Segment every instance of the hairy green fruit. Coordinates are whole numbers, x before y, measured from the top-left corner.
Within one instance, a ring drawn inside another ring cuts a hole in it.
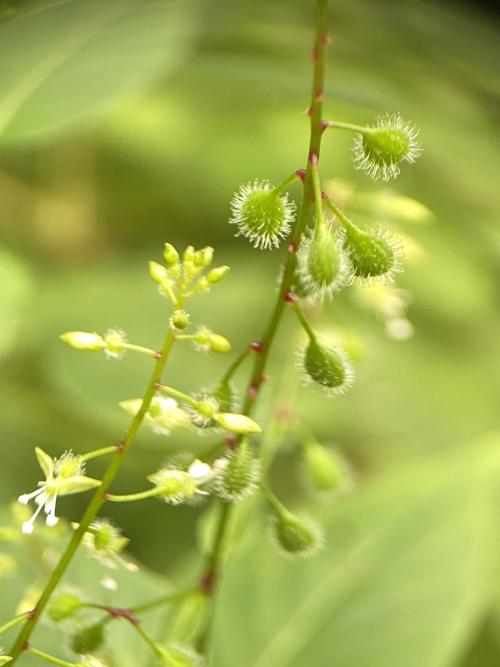
[[[306,375],[307,379],[319,385],[330,393],[334,395],[342,394],[351,387],[353,380],[353,372],[350,364],[344,352],[338,347],[329,347],[321,343],[317,340],[310,340],[305,350],[302,362]]]

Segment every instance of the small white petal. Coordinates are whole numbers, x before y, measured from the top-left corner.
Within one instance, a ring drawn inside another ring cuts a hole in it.
[[[46,518],[46,524],[48,527],[52,527],[56,525],[58,523],[59,519],[58,517],[52,514],[49,514]]]
[[[198,481],[204,481],[210,477],[212,473],[212,470],[209,464],[203,462],[197,459],[190,465],[188,470],[188,474],[192,477]]]
[[[33,533],[33,524],[32,519],[28,521],[24,522],[21,529],[23,533],[28,535]]]

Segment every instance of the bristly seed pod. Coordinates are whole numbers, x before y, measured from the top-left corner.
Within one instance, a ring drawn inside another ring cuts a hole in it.
[[[351,268],[352,278],[358,278],[362,285],[369,286],[379,282],[388,283],[394,279],[395,274],[402,271],[403,250],[401,241],[387,228],[378,226],[367,232],[361,230],[351,225],[343,231],[343,243]]]
[[[417,140],[418,132],[411,124],[404,121],[399,114],[386,114],[377,118],[375,126],[368,127],[355,137],[353,144],[354,163],[357,169],[362,170],[375,180],[379,179],[388,180],[397,176],[400,172],[400,163],[404,161],[412,163],[421,155],[422,150]]]
[[[104,641],[104,623],[97,623],[95,624],[84,628],[72,637],[71,642],[71,647],[74,652],[78,654],[83,655],[90,653],[97,649]]]
[[[187,646],[175,643],[165,646],[157,645],[158,655],[160,659],[161,663],[164,667],[204,667],[205,661],[202,656],[189,646]]]
[[[316,383],[328,392],[332,396],[344,394],[352,385],[354,380],[354,373],[351,365],[345,353],[339,346],[331,347],[324,345],[316,339],[310,339],[303,352],[300,358],[301,370],[305,371],[307,381]]]
[[[309,519],[297,516],[284,510],[280,512],[276,512],[272,519],[271,528],[271,533],[281,552],[285,555],[293,557],[310,557],[316,554],[320,550],[323,545],[324,540],[322,531],[319,525]]]
[[[286,193],[277,192],[273,185],[267,181],[255,180],[242,186],[234,196],[231,203],[232,216],[228,223],[238,225],[238,235],[248,238],[254,248],[269,249],[279,246],[281,240],[290,233],[290,226],[294,219],[296,207],[294,203],[289,201]]]
[[[301,244],[298,256],[298,263],[297,282],[299,289],[312,300],[321,300],[326,296],[330,297],[345,286],[348,275],[348,264],[342,246],[339,242],[339,234],[333,234],[325,222],[319,220],[312,235],[304,238]]]
[[[253,494],[256,490],[260,474],[260,463],[254,456],[250,444],[244,439],[234,450],[230,451],[222,458],[217,459],[214,464],[214,470],[215,474],[214,483],[214,491],[222,498],[230,501],[243,499]]]
[[[79,595],[72,591],[60,591],[55,594],[50,601],[47,608],[47,613],[50,619],[55,622],[59,622],[67,619],[74,615],[83,606],[83,601]]]

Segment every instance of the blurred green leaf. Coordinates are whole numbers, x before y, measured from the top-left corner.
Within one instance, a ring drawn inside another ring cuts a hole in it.
[[[32,0],[32,12],[25,6],[23,15],[0,25],[0,60],[2,67],[0,78],[0,135],[3,142],[26,140],[98,114],[121,98],[141,89],[157,77],[177,66],[183,57],[196,29],[195,11],[199,0],[66,0],[39,8],[39,2]]]
[[[498,536],[494,528],[493,483],[500,469],[500,440],[497,436],[452,458],[423,462],[411,468],[392,472],[353,497],[341,502],[330,515],[328,549],[313,560],[305,562],[288,562],[275,555],[267,543],[251,544],[252,557],[245,551],[230,562],[221,598],[216,635],[218,639],[215,663],[221,667],[237,664],[243,667],[298,667],[307,663],[318,667],[357,667],[361,665],[411,667],[445,667],[459,655],[479,619],[491,602],[491,583],[498,554]]]

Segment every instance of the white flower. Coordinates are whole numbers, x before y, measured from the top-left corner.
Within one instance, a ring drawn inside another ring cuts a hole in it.
[[[101,481],[84,476],[85,467],[80,457],[67,452],[56,461],[39,448],[35,448],[35,452],[41,468],[45,476],[45,481],[38,482],[38,488],[31,493],[19,496],[18,500],[19,504],[27,505],[32,499],[38,507],[31,518],[23,523],[22,532],[26,534],[32,534],[34,523],[39,514],[44,510],[46,515],[46,525],[50,527],[57,525],[58,519],[55,513],[58,495],[68,495],[85,491],[100,485]]]
[[[192,499],[197,495],[209,495],[206,491],[200,488],[204,484],[212,479],[214,473],[210,465],[199,460],[195,459],[189,466],[187,470],[164,467],[148,477],[148,480],[152,482],[158,489],[158,495],[166,502],[174,505],[182,503]]]

